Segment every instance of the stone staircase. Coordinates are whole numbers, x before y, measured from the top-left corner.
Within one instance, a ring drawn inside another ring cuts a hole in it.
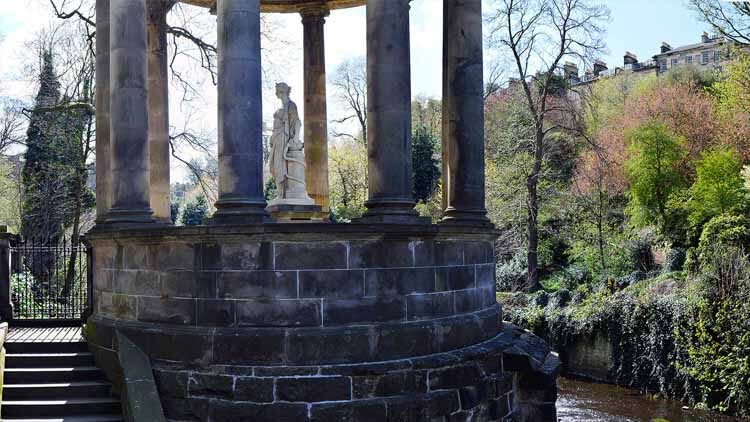
[[[1,412],[3,421],[44,422],[64,421],[79,422],[106,422],[122,420],[120,401],[111,395],[111,385],[105,378],[103,372],[97,369],[84,341],[73,342],[5,342],[6,354]]]

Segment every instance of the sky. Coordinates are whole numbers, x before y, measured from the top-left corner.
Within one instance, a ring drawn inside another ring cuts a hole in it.
[[[700,41],[700,34],[708,28],[688,8],[685,0],[601,0],[611,9],[611,21],[606,25],[607,33],[605,37],[608,52],[601,58],[611,66],[621,65],[626,50],[636,54],[642,61],[656,54],[663,40],[675,47]],[[24,46],[35,32],[50,25],[54,20],[48,0],[0,0],[0,96],[18,97],[29,103],[35,94],[29,76],[24,73],[23,62],[29,58]],[[442,5],[441,0],[412,0],[410,14],[411,40],[412,96],[441,97]],[[273,113],[279,104],[273,94],[273,83],[284,81],[293,87],[292,98],[302,110],[302,24],[298,14],[279,14],[271,17],[276,38],[282,41],[278,45],[263,46],[272,50],[274,65],[265,82],[263,107],[264,121],[271,127]],[[332,11],[325,24],[325,41],[327,74],[333,74],[337,66],[347,59],[365,55],[365,9],[361,8]],[[216,88],[207,82],[200,86],[201,98],[188,106],[173,95],[170,102],[171,124],[178,129],[187,125],[199,126],[209,136],[215,137],[216,117]],[[328,88],[329,120],[342,116],[345,111],[335,100],[333,90]],[[186,173],[177,163],[173,163],[173,181],[183,178]],[[484,0],[485,12],[494,0]],[[213,18],[207,15],[205,19],[211,24]]]

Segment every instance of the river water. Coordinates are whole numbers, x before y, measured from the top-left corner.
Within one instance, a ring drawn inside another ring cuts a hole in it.
[[[560,377],[558,381],[558,394],[557,409],[559,422],[653,422],[737,422],[741,420],[710,412],[688,409],[684,409],[682,403],[678,401],[652,398],[629,389],[603,384],[568,379]]]

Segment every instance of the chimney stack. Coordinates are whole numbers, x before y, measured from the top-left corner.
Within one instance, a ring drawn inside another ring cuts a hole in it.
[[[579,73],[577,65],[571,62],[565,62],[563,68],[564,72],[564,76],[567,81],[577,82],[579,79],[578,73]]]
[[[708,33],[704,31],[701,37],[702,43],[706,43],[710,41],[710,38]]]
[[[607,70],[608,70],[607,64],[601,60],[597,60],[593,65],[593,69],[594,75],[598,76],[603,72]]]
[[[633,64],[634,64],[638,63],[637,56],[634,54],[628,51],[627,50],[624,56],[624,65]]]
[[[661,52],[662,54],[667,52],[672,50],[671,46],[668,43],[664,42],[662,42],[661,45]]]

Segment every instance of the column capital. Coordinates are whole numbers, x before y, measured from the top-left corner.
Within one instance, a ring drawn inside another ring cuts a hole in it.
[[[330,15],[330,10],[326,5],[320,4],[322,5],[316,5],[308,6],[304,8],[299,12],[302,18],[302,23],[315,22],[321,21],[325,22],[325,18]]]

